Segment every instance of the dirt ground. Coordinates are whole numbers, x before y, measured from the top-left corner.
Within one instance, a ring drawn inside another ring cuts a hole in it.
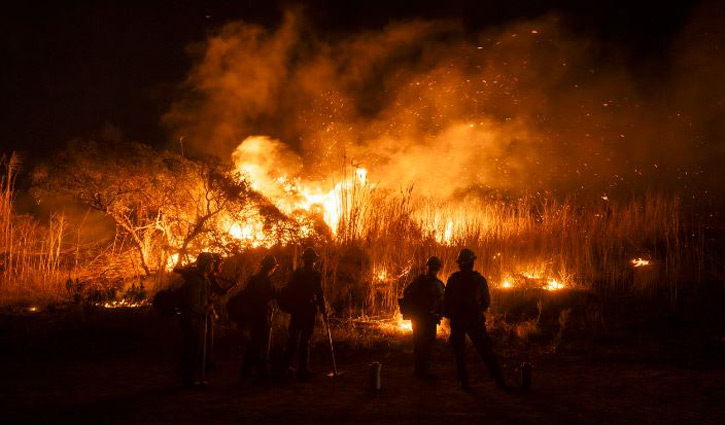
[[[308,424],[331,423],[418,424],[472,423],[603,424],[725,424],[725,368],[720,360],[702,362],[697,359],[674,362],[650,355],[651,345],[629,349],[616,344],[591,345],[554,354],[538,355],[534,360],[534,389],[528,393],[498,390],[488,378],[483,364],[469,349],[469,363],[475,392],[463,393],[456,385],[452,355],[441,340],[435,354],[435,371],[440,377],[438,384],[426,384],[412,378],[410,342],[403,336],[385,346],[356,350],[340,341],[337,363],[344,374],[333,379],[324,375],[331,369],[329,353],[321,343],[313,351],[312,366],[317,373],[309,383],[273,381],[262,387],[237,383],[239,349],[234,332],[220,333],[217,356],[218,368],[209,374],[210,387],[204,391],[182,390],[175,371],[178,330],[173,322],[157,317],[150,311],[114,311],[92,313],[43,313],[4,316],[0,328],[2,378],[0,422],[10,424],[46,423],[91,424],[158,424],[173,423],[236,424],[283,423]],[[383,389],[375,394],[367,388],[369,362],[382,361]],[[509,379],[515,384],[515,372],[511,367],[521,360],[501,346],[502,361],[509,366]]]

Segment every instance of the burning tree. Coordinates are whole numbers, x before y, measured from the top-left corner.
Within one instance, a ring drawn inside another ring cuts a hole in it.
[[[278,237],[293,224],[261,195],[250,188],[247,179],[215,160],[195,161],[170,152],[158,152],[144,145],[132,143],[109,146],[89,142],[73,144],[34,173],[35,192],[41,202],[44,197],[61,195],[101,212],[113,221],[117,230],[117,237],[127,238],[133,247],[134,259],[147,276],[164,269],[201,250],[211,250],[229,253],[242,247],[235,235],[233,228],[253,220],[262,224],[265,230]]]

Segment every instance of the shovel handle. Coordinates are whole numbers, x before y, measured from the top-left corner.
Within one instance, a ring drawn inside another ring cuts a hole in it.
[[[330,346],[333,365],[333,372],[336,377],[338,375],[338,371],[336,365],[336,361],[335,357],[334,348],[329,322],[326,318],[325,320],[325,324],[327,329],[328,338]]]
[[[206,377],[206,367],[207,345],[208,330],[209,320],[209,312],[204,317],[203,327],[202,332],[202,341],[201,378],[202,381],[205,381]]]

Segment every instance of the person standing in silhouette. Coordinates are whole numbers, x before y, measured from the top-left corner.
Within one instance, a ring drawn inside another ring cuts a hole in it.
[[[213,256],[209,253],[203,252],[198,255],[195,268],[184,275],[185,282],[180,289],[181,324],[182,330],[182,381],[184,386],[199,388],[206,386],[205,375],[207,332],[208,320],[212,310],[209,298],[210,290],[210,282],[209,277],[213,268]]]
[[[261,384],[266,380],[268,372],[268,362],[272,320],[273,316],[273,302],[277,297],[277,293],[270,280],[270,276],[275,270],[278,264],[275,256],[269,255],[261,261],[259,272],[250,277],[243,291],[247,313],[250,338],[244,354],[241,370],[242,380],[256,374],[254,383]]]
[[[497,358],[492,349],[492,342],[486,330],[484,312],[490,307],[490,294],[486,279],[474,269],[475,254],[472,250],[465,248],[459,252],[457,259],[459,270],[450,276],[445,289],[444,302],[444,316],[450,319],[451,332],[449,341],[454,351],[458,377],[461,387],[465,391],[471,391],[466,365],[466,335],[470,339],[474,347],[486,364],[494,380],[499,388],[506,388],[502,371]]]
[[[290,369],[298,352],[298,359],[296,375],[299,380],[307,380],[309,376],[309,343],[312,336],[318,311],[323,315],[323,319],[327,320],[326,308],[321,285],[322,275],[313,267],[318,256],[313,248],[308,247],[303,250],[302,256],[303,266],[294,271],[290,281],[285,290],[291,316],[289,327],[289,338],[287,342],[286,353],[287,365]]]
[[[437,277],[442,267],[442,262],[440,258],[433,256],[427,260],[426,265],[427,269],[425,274],[420,275],[405,289],[403,297],[405,305],[412,322],[414,347],[414,374],[421,379],[433,381],[437,377],[430,372],[431,359],[437,331],[437,327],[440,322],[442,314],[444,291],[444,283]]]

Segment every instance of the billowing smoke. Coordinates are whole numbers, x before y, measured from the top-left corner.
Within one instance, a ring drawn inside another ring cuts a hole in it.
[[[175,102],[164,121],[196,151],[228,159],[243,140],[252,135],[266,135],[267,152],[259,152],[260,144],[240,148],[235,155],[256,155],[266,167],[283,167],[286,173],[310,180],[326,180],[346,162],[368,168],[370,179],[390,188],[414,186],[416,191],[447,196],[473,190],[582,190],[599,192],[629,191],[658,186],[671,187],[694,175],[714,173],[723,155],[723,31],[715,26],[710,7],[695,16],[672,47],[668,69],[659,69],[654,80],[645,75],[630,75],[623,56],[597,40],[574,37],[555,16],[519,22],[473,35],[450,21],[410,21],[334,39],[324,38],[297,13],[288,13],[278,28],[270,29],[244,23],[227,24],[197,48],[201,56],[187,79],[187,96]]]

